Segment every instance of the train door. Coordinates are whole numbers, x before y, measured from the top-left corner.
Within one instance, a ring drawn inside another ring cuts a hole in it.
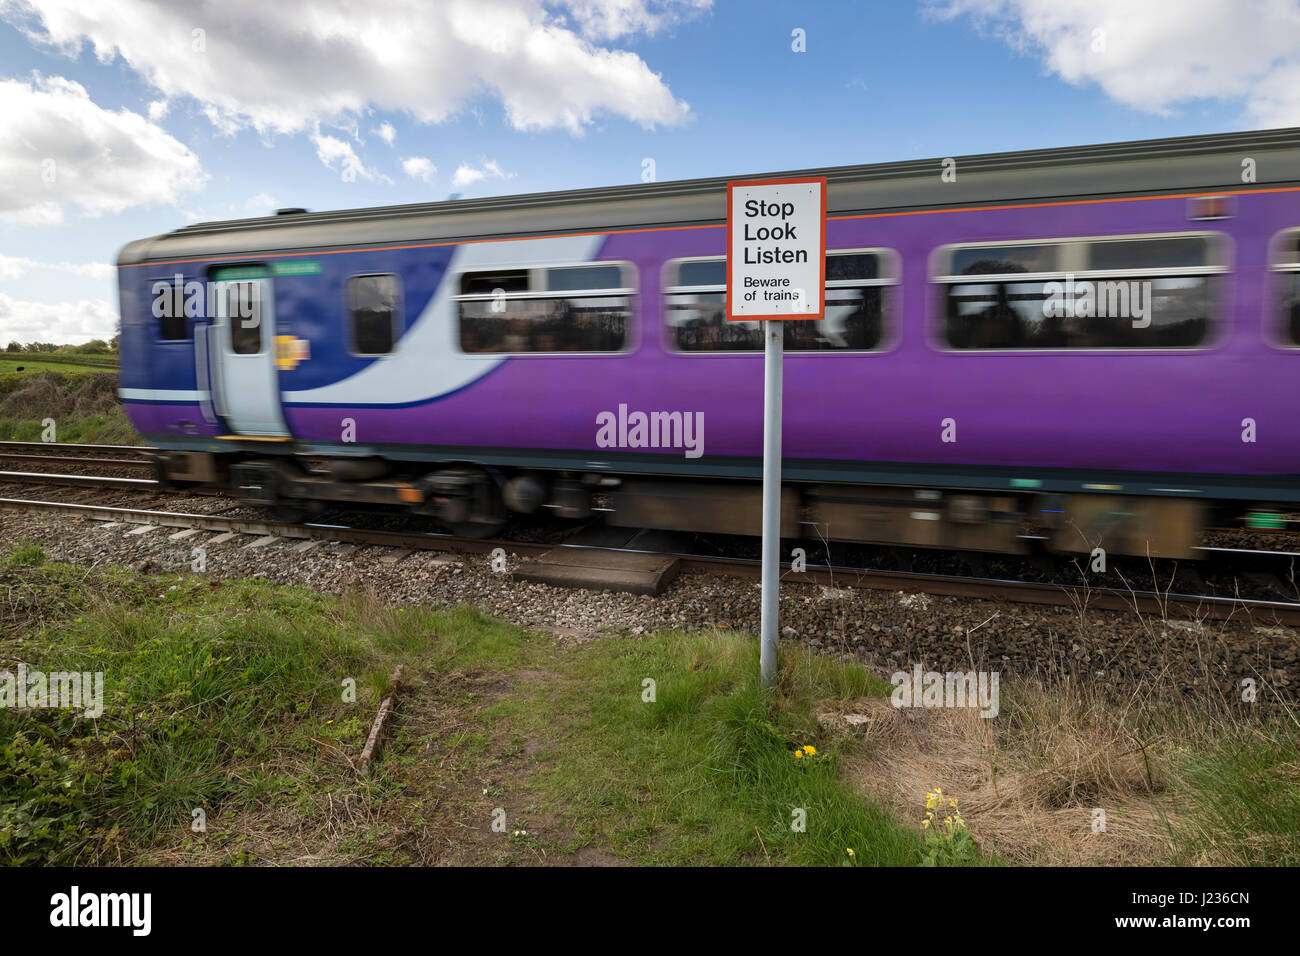
[[[212,397],[215,409],[233,433],[247,436],[284,437],[290,435],[282,414],[278,374],[275,362],[275,320],[271,281],[268,277],[218,283],[208,341]]]

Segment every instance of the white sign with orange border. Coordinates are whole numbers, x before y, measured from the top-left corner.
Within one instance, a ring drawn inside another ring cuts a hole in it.
[[[824,318],[826,178],[813,177],[796,179],[732,181],[728,183],[727,256],[727,316],[728,320],[819,319]]]

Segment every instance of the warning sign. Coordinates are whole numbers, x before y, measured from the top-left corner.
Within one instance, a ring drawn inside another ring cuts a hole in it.
[[[820,319],[824,317],[826,179],[822,178],[738,181],[728,183],[727,262],[727,318],[733,320],[782,319]]]

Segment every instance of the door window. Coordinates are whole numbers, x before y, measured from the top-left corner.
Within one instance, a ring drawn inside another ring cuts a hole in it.
[[[230,347],[234,354],[249,355],[262,353],[262,339],[261,284],[254,282],[236,282],[229,286],[228,308]]]

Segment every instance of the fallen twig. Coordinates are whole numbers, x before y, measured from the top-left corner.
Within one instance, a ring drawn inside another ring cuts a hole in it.
[[[766,858],[767,866],[771,866],[772,864],[770,856],[767,850],[758,827],[755,825],[755,830],[760,842],[760,844]]]
[[[402,665],[398,665],[390,677],[388,694],[382,701],[365,746],[357,763],[357,770],[360,775],[368,776],[369,768],[379,749],[385,722],[393,707],[393,703],[400,683],[402,672]]]

